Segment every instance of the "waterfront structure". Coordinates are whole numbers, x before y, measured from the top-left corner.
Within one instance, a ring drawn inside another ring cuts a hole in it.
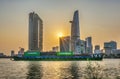
[[[65,36],[67,37],[61,37],[59,38],[60,44],[60,52],[69,52],[70,50],[70,36]]]
[[[18,52],[18,56],[21,57],[24,53],[24,48],[20,48],[20,50]]]
[[[111,49],[117,49],[117,42],[115,41],[110,41]]]
[[[111,41],[109,42],[105,42],[104,45],[104,49],[106,54],[108,55],[112,53],[112,50],[116,50],[117,48],[117,43],[115,41]]]
[[[25,52],[23,56],[16,56],[12,59],[17,60],[25,60],[32,61],[30,60],[42,61],[46,61],[44,60],[51,61],[59,61],[57,60],[62,61],[74,61],[74,60],[78,61],[83,60],[88,60],[86,61],[91,60],[102,60],[103,59],[103,55],[101,54],[95,54],[89,55],[91,54],[79,55],[74,55],[73,52],[44,52],[32,51],[28,51],[26,52]]]
[[[53,47],[52,48],[53,53],[54,52],[58,52],[59,47],[57,46]]]
[[[86,53],[92,53],[93,51],[92,41],[92,37],[88,37],[84,40],[86,40]]]
[[[24,48],[20,48],[19,52],[22,54],[24,54]]]
[[[15,54],[14,50],[11,50],[11,57],[15,56]]]
[[[4,53],[0,53],[0,57],[4,57],[5,56]]]
[[[77,49],[78,51],[80,47],[80,36],[79,23],[79,13],[77,9],[74,13],[73,19],[74,20],[70,21],[71,25],[71,51],[73,51],[75,55],[75,53],[78,53]],[[78,44],[79,44],[79,45],[78,46]]]
[[[75,43],[75,49],[74,54],[78,55],[81,54],[81,40],[79,38]]]
[[[94,53],[96,54],[101,53],[103,52],[100,50],[100,45],[95,45]]]
[[[116,57],[120,58],[120,49],[115,49],[113,50],[112,51],[112,55],[114,55]]]
[[[80,44],[80,50],[81,52],[79,53],[83,54],[86,53],[86,41],[82,40],[80,42],[81,46]]]
[[[33,12],[32,12],[30,13],[29,14],[29,50],[32,51],[30,50],[42,51],[43,49],[43,23],[42,19],[38,16],[39,15]]]
[[[100,50],[100,45],[95,45],[95,50]]]

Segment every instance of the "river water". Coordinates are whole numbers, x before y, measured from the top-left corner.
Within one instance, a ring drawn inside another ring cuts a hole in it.
[[[120,79],[120,59],[105,59],[102,61],[12,61],[8,59],[0,59],[0,79],[88,79],[95,79],[99,78],[104,79]],[[92,78],[95,77],[97,78]]]

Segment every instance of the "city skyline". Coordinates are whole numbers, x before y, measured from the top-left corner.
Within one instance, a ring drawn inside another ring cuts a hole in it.
[[[96,45],[100,45],[101,48],[103,48],[104,42],[115,40],[118,44],[118,48],[120,48],[120,38],[119,33],[120,25],[119,20],[120,22],[120,8],[119,10],[120,5],[120,1],[116,0],[110,0],[100,1],[90,0],[92,1],[86,0],[87,1],[81,0],[75,0],[77,1],[71,0],[67,1],[67,0],[56,1],[56,0],[49,1],[49,0],[44,1],[40,0],[41,1],[36,0],[32,1],[33,0],[28,1],[20,0],[22,1],[14,0],[10,0],[12,1],[6,0],[1,0],[0,3],[0,18],[1,16],[0,23],[0,52],[4,52],[6,54],[10,54],[11,49],[12,50],[16,50],[14,51],[17,52],[19,47],[23,47],[26,51],[28,48],[28,13],[34,11],[42,18],[44,23],[43,45],[44,50],[51,50],[52,47],[58,45],[59,45],[59,37],[56,35],[61,32],[65,36],[69,36],[70,34],[71,23],[70,25],[69,21],[73,19],[72,18],[73,13],[76,9],[79,10],[80,28],[81,26],[80,32],[82,41],[83,40],[88,36],[92,36],[93,41],[93,47]],[[53,30],[54,27],[54,32]]]

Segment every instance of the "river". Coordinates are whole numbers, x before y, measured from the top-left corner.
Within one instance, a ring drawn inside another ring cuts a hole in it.
[[[93,79],[93,77],[95,77],[94,79],[100,78],[103,79],[120,79],[120,59],[103,59],[103,61],[12,61],[9,59],[0,59],[0,79],[88,79]]]

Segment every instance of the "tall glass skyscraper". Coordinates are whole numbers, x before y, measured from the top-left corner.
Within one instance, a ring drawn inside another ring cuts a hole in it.
[[[30,13],[29,14],[29,50],[32,51],[30,50],[42,51],[43,47],[43,21],[41,19],[36,13],[32,12]]]
[[[92,53],[93,51],[92,41],[92,37],[88,37],[84,40],[86,40],[86,53]]]
[[[69,22],[71,22],[71,51],[76,52],[74,53],[78,53],[78,52],[80,48],[80,36],[79,23],[79,13],[77,9],[74,13],[73,20]],[[79,44],[79,45],[78,46],[78,44]]]
[[[60,43],[59,41],[60,45],[60,52],[69,52],[70,50],[70,36],[65,36],[67,37],[60,37],[59,39]]]

